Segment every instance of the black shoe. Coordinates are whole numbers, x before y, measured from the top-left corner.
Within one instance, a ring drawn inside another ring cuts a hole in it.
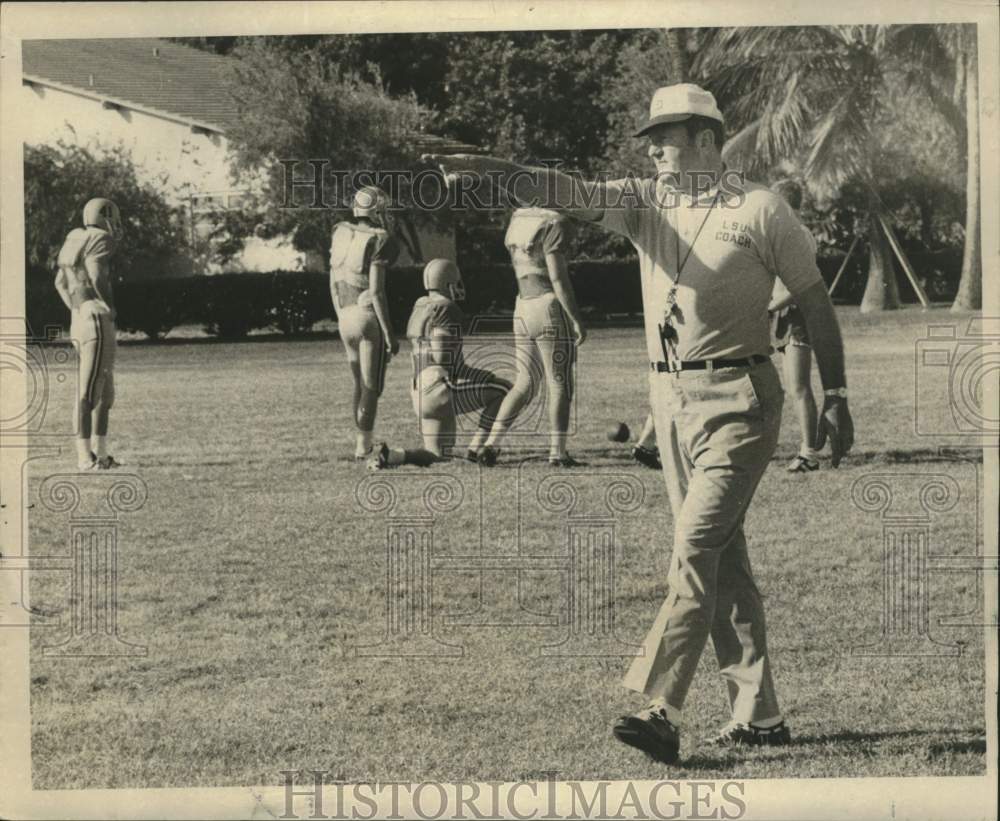
[[[658,448],[649,449],[637,444],[632,450],[631,455],[634,460],[651,469],[659,470],[663,469],[659,454]]]
[[[618,719],[613,727],[614,736],[624,744],[637,748],[656,761],[667,764],[673,764],[678,760],[680,744],[678,728],[667,719],[663,708],[651,706],[633,715],[624,716]]]
[[[708,739],[709,743],[719,746],[781,746],[789,744],[791,740],[790,731],[783,720],[779,725],[765,729],[756,727],[751,724],[731,722],[721,729],[718,734]]]
[[[482,450],[478,453],[477,460],[479,465],[486,467],[494,467],[497,463],[499,453],[499,449],[491,446],[484,446]]]
[[[389,448],[387,443],[383,442],[375,448],[373,448],[372,454],[367,462],[367,466],[368,470],[373,472],[389,468]]]
[[[467,461],[474,463],[478,462],[478,453],[476,450],[469,448],[471,449],[467,449],[466,455],[465,457]]]
[[[549,465],[553,467],[568,468],[583,467],[585,464],[574,459],[567,454],[560,457],[549,457]]]

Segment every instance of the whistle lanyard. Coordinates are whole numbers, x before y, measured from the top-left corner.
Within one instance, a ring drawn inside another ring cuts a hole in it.
[[[682,261],[680,256],[681,233],[678,218],[674,227],[675,239],[675,256],[676,274],[668,294],[668,300],[673,297],[670,307],[671,311],[676,302],[676,291],[684,268],[719,198],[719,192],[717,192],[688,248]]]
[[[660,339],[665,362],[668,358],[666,343],[677,339],[677,332],[673,325],[672,319],[676,310],[678,285],[684,268],[719,198],[721,192],[717,192],[682,260],[680,254],[681,233],[679,229],[679,218],[674,225],[675,239],[675,255],[676,273],[667,292],[663,323],[659,326],[660,332]]]

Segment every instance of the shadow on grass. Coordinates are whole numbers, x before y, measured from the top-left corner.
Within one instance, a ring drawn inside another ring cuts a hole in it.
[[[860,744],[870,744],[893,740],[916,739],[927,737],[956,736],[968,737],[981,734],[983,730],[975,729],[964,730],[904,730],[877,732],[848,731],[826,734],[793,736],[792,747],[813,744],[841,743]],[[936,747],[944,747],[954,744],[971,744],[976,743],[965,738],[961,741],[947,742],[934,745]]]
[[[804,747],[831,744],[843,745],[845,755],[858,752],[858,747],[863,748],[889,741],[918,740],[929,737],[958,736],[952,740],[939,741],[926,747],[931,759],[948,755],[986,755],[986,742],[981,730],[970,729],[966,730],[906,730],[879,732],[846,731],[826,734],[794,736],[790,745],[779,749],[747,747],[735,748],[713,754],[694,754],[683,759],[682,765],[685,770],[719,770],[729,768],[763,752],[767,762],[788,761],[801,755]]]

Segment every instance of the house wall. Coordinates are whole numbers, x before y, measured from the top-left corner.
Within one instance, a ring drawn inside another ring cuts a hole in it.
[[[153,184],[172,204],[187,204],[192,195],[217,194],[224,199],[227,193],[237,190],[231,179],[227,139],[219,133],[194,133],[189,125],[131,109],[106,109],[99,100],[37,83],[24,83],[21,87],[22,101],[17,115],[26,144],[54,144],[61,141],[90,148],[122,146],[130,152],[140,178]],[[171,268],[176,275],[233,271],[322,270],[322,261],[315,255],[298,251],[287,241],[247,237],[243,253],[224,265],[212,265],[207,271],[196,270],[192,260],[179,260]],[[420,243],[426,259],[441,256],[455,258],[454,235],[421,230]],[[404,252],[399,264],[412,262]]]

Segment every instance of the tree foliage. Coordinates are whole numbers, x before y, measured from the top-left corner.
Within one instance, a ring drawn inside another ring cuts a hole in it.
[[[169,272],[178,254],[186,248],[182,211],[170,205],[161,192],[149,184],[140,182],[130,154],[125,148],[93,149],[61,142],[54,145],[25,145],[24,158],[25,249],[27,268],[52,273],[60,247],[69,231],[82,225],[82,210],[87,201],[95,197],[107,197],[120,208],[126,238],[119,246],[114,265],[115,275],[125,278],[150,278]]]
[[[914,173],[912,159],[947,144],[946,160],[956,159],[955,139],[927,140],[926,120],[948,116],[955,106],[941,107],[942,86],[954,81],[954,66],[934,26],[904,25],[723,29],[710,33],[695,68],[719,99],[734,137],[729,147],[731,154],[740,154],[743,168],[751,173],[764,173],[782,162],[792,161],[803,178],[823,200],[834,201],[854,182],[866,190],[870,259],[870,280],[862,310],[898,306],[891,281],[893,266],[881,225],[888,212],[886,198],[903,178]],[[936,153],[935,186],[918,179],[925,192],[947,186],[941,175],[941,153]],[[899,96],[924,103],[914,116],[901,116]],[[922,216],[932,210],[924,196]],[[899,140],[886,140],[886,134],[894,131]]]
[[[353,189],[350,177],[358,172],[410,171],[419,168],[419,153],[413,142],[431,116],[412,96],[392,97],[379,82],[367,80],[332,60],[326,40],[320,40],[303,49],[297,38],[246,38],[237,45],[227,87],[238,105],[238,121],[228,134],[233,153],[235,173],[256,192],[256,206],[242,215],[231,213],[227,228],[235,240],[253,233],[263,237],[290,235],[296,249],[327,255],[331,226],[345,215]],[[320,189],[298,186],[292,192],[287,186],[288,179],[314,179],[314,168],[322,174]],[[409,202],[409,192],[403,187],[391,192],[399,201]]]

